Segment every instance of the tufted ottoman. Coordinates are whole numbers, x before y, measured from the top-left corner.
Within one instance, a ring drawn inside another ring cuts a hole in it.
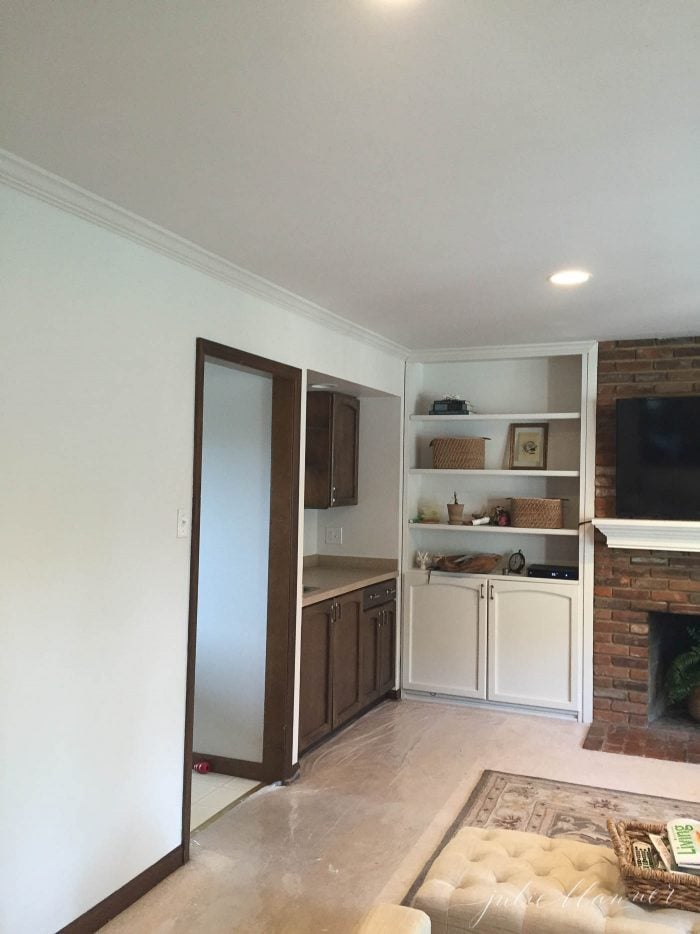
[[[514,831],[466,827],[459,831],[435,860],[412,904],[430,916],[433,934],[452,934],[475,931],[481,934],[561,934],[568,932],[592,934],[670,934],[674,932],[700,934],[700,914],[670,909],[643,907],[628,900],[622,888],[614,852],[606,847]]]

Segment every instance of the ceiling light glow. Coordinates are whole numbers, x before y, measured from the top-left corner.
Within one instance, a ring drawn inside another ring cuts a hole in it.
[[[587,282],[591,277],[591,273],[584,270],[576,269],[561,270],[549,276],[548,281],[553,284],[566,286],[579,285]]]

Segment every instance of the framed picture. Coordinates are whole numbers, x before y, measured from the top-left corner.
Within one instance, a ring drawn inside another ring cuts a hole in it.
[[[540,424],[510,424],[508,469],[542,469],[546,469],[547,459],[548,423]]]

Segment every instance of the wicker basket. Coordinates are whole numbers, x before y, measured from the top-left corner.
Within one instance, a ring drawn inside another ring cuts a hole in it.
[[[663,835],[666,829],[665,824],[607,820],[607,826],[619,864],[620,873],[628,898],[645,906],[672,908],[700,912],[700,876],[679,872],[670,872],[660,869],[651,870],[637,867],[634,863],[632,853],[632,843],[637,840],[648,842],[648,832]]]
[[[548,528],[555,529],[562,528],[563,521],[562,499],[530,498],[511,498],[511,523],[512,527],[529,528]]]
[[[435,438],[430,442],[430,446],[433,450],[433,468],[438,469],[484,469],[485,463],[485,441],[490,439],[482,437],[464,437],[460,438]]]

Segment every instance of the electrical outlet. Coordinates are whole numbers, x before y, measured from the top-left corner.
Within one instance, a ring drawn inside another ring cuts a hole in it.
[[[342,545],[342,527],[326,527],[325,538],[325,543],[327,544]]]

